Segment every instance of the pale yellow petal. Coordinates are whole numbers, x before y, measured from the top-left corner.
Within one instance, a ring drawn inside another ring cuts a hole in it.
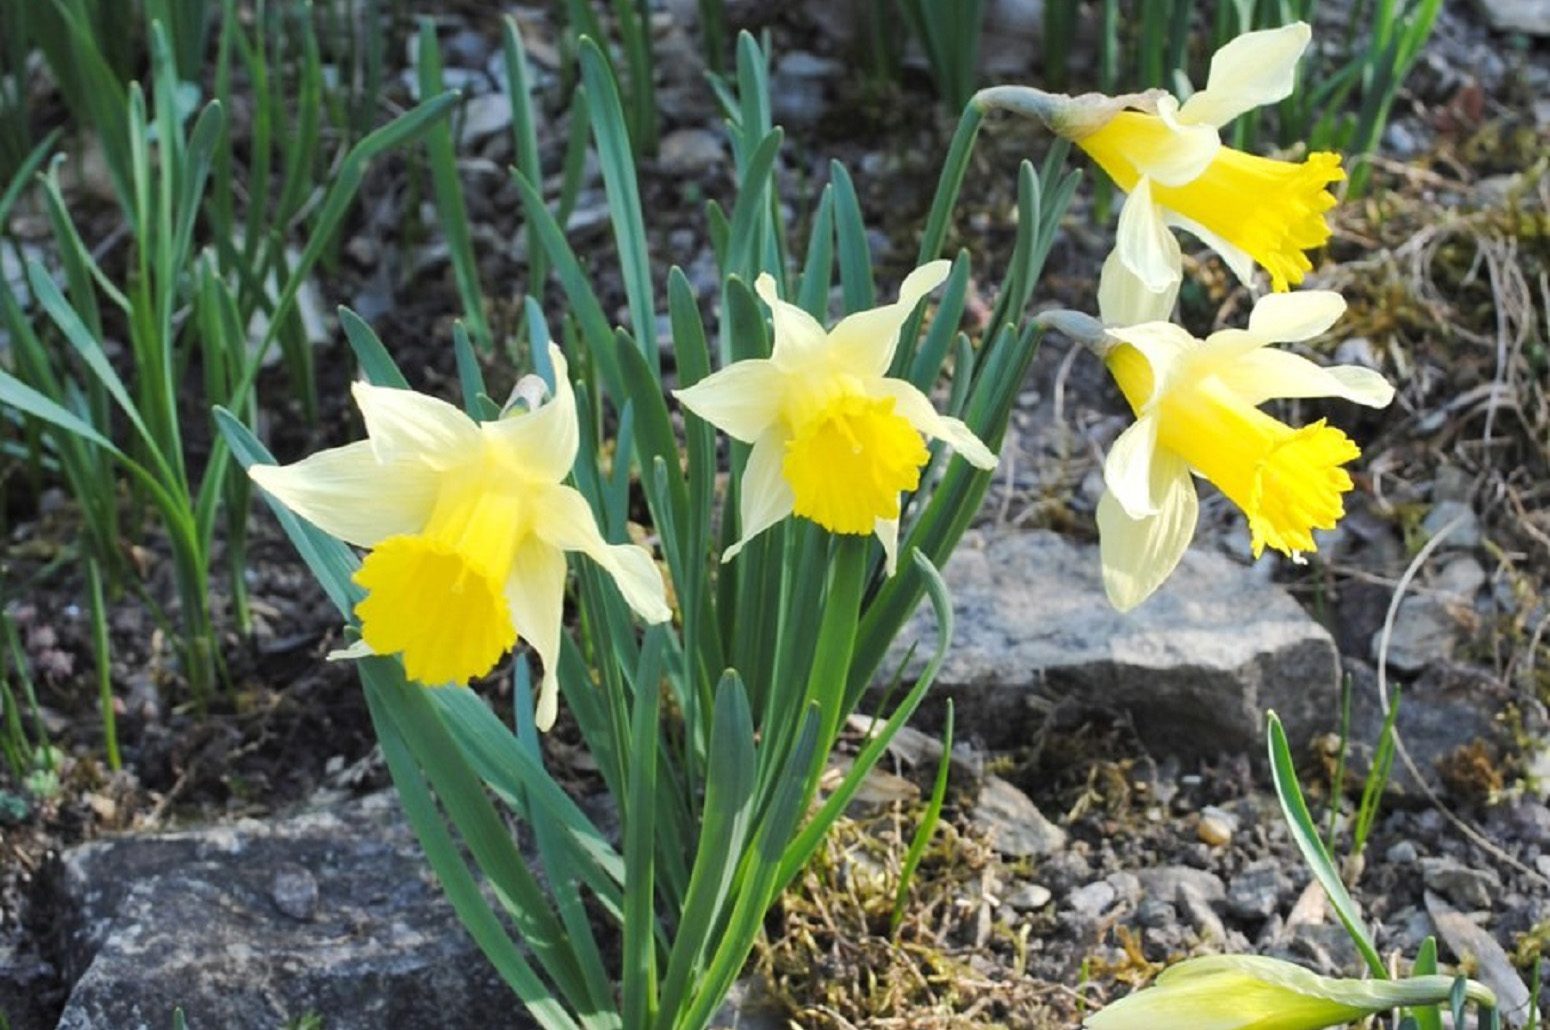
[[[1374,408],[1386,407],[1392,400],[1395,389],[1380,373],[1372,369],[1352,365],[1325,367],[1298,355],[1271,348],[1263,348],[1246,354],[1216,370],[1215,375],[1244,403],[1256,406],[1270,399],[1336,397]]]
[[[481,424],[481,430],[489,442],[501,450],[512,465],[535,479],[559,482],[569,474],[578,449],[579,439],[576,404],[565,358],[559,347],[551,344],[549,354],[555,377],[555,392],[551,399],[534,410],[515,413],[497,420]]]
[[[369,657],[376,656],[377,652],[363,640],[358,640],[345,647],[332,650],[325,655],[325,661],[332,662],[360,660]]]
[[[446,469],[461,463],[479,451],[480,438],[476,424],[463,412],[445,401],[410,390],[374,386],[361,381],[352,385],[352,393],[361,412],[372,447],[379,460],[384,462],[413,457],[435,468]]]
[[[895,412],[904,418],[918,431],[929,438],[941,440],[949,445],[970,464],[982,469],[994,469],[997,464],[997,456],[959,419],[939,414],[924,393],[907,381],[890,378],[881,378],[868,385],[874,395],[893,397],[895,401]]]
[[[1132,518],[1140,519],[1158,513],[1161,499],[1153,493],[1153,462],[1158,453],[1157,444],[1159,416],[1152,414],[1143,416],[1121,433],[1111,448],[1104,465],[1104,479],[1109,491]]]
[[[1174,279],[1160,292],[1154,292],[1126,266],[1117,250],[1108,255],[1102,268],[1098,290],[1098,305],[1102,324],[1110,326],[1125,326],[1157,321],[1166,321],[1171,317],[1182,278]]]
[[[1118,220],[1115,249],[1121,261],[1150,293],[1162,295],[1176,293],[1182,278],[1181,254],[1179,244],[1163,219],[1162,211],[1153,201],[1150,180],[1143,176],[1126,199]]]
[[[287,507],[328,534],[357,546],[370,547],[390,536],[422,531],[436,502],[440,473],[414,457],[401,457],[385,462],[378,461],[370,441],[360,441],[337,448],[320,451],[291,465],[253,465],[248,472],[255,483]]]
[[[572,487],[556,485],[544,488],[533,496],[535,534],[552,547],[584,553],[610,575],[628,604],[647,622],[658,623],[671,618],[662,577],[650,555],[645,549],[633,544],[609,544],[602,537],[591,509],[582,495]]]
[[[830,354],[838,367],[859,376],[866,377],[883,375],[892,363],[902,327],[922,299],[945,280],[951,269],[951,261],[935,260],[916,269],[905,279],[897,302],[852,314],[841,320],[829,334]]]
[[[823,351],[828,337],[822,326],[805,309],[780,299],[775,279],[768,273],[762,273],[756,280],[756,291],[771,309],[774,334],[771,360],[783,368],[794,369],[803,367]]]
[[[1256,263],[1253,257],[1244,249],[1231,243],[1219,234],[1197,222],[1168,210],[1164,216],[1166,223],[1190,233],[1219,255],[1227,266],[1242,283],[1250,286],[1254,282]]]
[[[673,391],[675,397],[690,411],[735,439],[748,443],[754,443],[778,420],[787,379],[771,360],[749,359],[733,363],[687,388]]]
[[[1151,178],[1163,186],[1182,186],[1199,177],[1211,163],[1221,145],[1219,134],[1214,126],[1185,124],[1177,119],[1178,105],[1174,97],[1164,95],[1157,100],[1157,119],[1138,119],[1131,127],[1124,144],[1124,153],[1141,177]]]
[[[1149,404],[1157,402],[1165,393],[1171,381],[1183,371],[1190,357],[1201,345],[1189,332],[1171,323],[1158,321],[1129,326],[1117,326],[1109,328],[1109,335],[1123,343],[1129,344],[1145,358],[1152,374],[1152,387]]]
[[[739,510],[741,537],[723,552],[722,563],[732,560],[753,537],[792,514],[795,501],[793,493],[783,474],[782,467],[785,451],[785,438],[779,430],[771,428],[755,443],[745,466],[740,482]]]
[[[898,519],[886,519],[878,518],[873,533],[883,548],[885,561],[884,568],[885,576],[891,577],[896,573],[898,554],[898,540],[900,527]]]
[[[535,724],[540,731],[550,730],[556,718],[558,703],[558,675],[567,566],[563,551],[531,535],[516,550],[511,571],[505,583],[505,596],[519,640],[525,640],[538,656],[542,667],[542,675],[535,710]]]
[[[1269,342],[1299,342],[1311,339],[1328,331],[1346,311],[1346,302],[1338,292],[1325,290],[1301,290],[1293,292],[1272,293],[1259,298],[1251,311],[1248,323],[1249,332]]]
[[[1131,518],[1111,492],[1106,491],[1098,504],[1097,519],[1100,535],[1100,553],[1105,591],[1117,611],[1128,611],[1149,597],[1175,569],[1193,536],[1198,516],[1198,501],[1195,488],[1183,461],[1161,452],[1153,459],[1151,492],[1158,496],[1158,512],[1140,519]]]
[[[1295,86],[1296,66],[1311,40],[1311,29],[1305,22],[1295,22],[1278,28],[1245,33],[1228,42],[1213,55],[1205,88],[1189,98],[1180,111],[1180,121],[1220,127],[1249,110],[1279,101],[1291,94]]]

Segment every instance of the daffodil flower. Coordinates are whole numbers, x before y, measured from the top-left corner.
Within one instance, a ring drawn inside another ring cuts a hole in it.
[[[1446,1004],[1455,979],[1435,974],[1402,980],[1359,980],[1322,977],[1294,964],[1261,956],[1225,955],[1190,959],[1166,969],[1151,986],[1112,1003],[1085,1021],[1087,1030],[1315,1030],[1346,1025],[1371,1014],[1404,1007]],[[1475,1003],[1494,1008],[1496,1001],[1491,991],[1477,982],[1466,981],[1466,994]]]
[[[325,532],[368,551],[353,581],[367,592],[354,611],[360,621],[361,645],[346,654],[401,654],[408,676],[427,685],[462,684],[491,670],[522,633],[542,661],[544,672],[534,721],[544,730],[553,724],[557,709],[557,677],[568,550],[585,553],[611,576],[632,608],[651,623],[670,619],[663,581],[649,553],[639,546],[606,544],[583,495],[565,484],[578,450],[577,411],[562,352],[550,347],[557,389],[549,403],[479,424],[449,403],[415,392],[354,383],[352,391],[365,423],[369,439],[319,452],[288,466],[252,466],[249,474],[263,489]]]
[[[1297,429],[1258,409],[1272,398],[1338,397],[1373,407],[1386,406],[1394,389],[1377,371],[1356,366],[1323,367],[1269,344],[1308,340],[1326,331],[1346,309],[1342,297],[1328,290],[1266,295],[1252,309],[1247,330],[1223,329],[1202,342],[1175,325],[1160,321],[1102,331],[1105,363],[1138,418],[1112,446],[1104,466],[1106,489],[1097,510],[1104,583],[1112,603],[1122,611],[1134,607],[1156,590],[1176,566],[1194,532],[1198,511],[1192,472],[1210,480],[1247,515],[1253,553],[1257,558],[1267,546],[1294,558],[1317,549],[1311,530],[1332,528],[1344,513],[1343,496],[1354,484],[1343,466],[1361,454],[1355,442],[1323,420]]]
[[[1154,295],[1176,290],[1181,274],[1179,246],[1168,227],[1184,228],[1215,250],[1242,281],[1252,281],[1255,264],[1265,267],[1277,292],[1301,282],[1312,264],[1303,251],[1321,246],[1331,234],[1323,214],[1337,202],[1326,187],[1344,178],[1338,154],[1317,151],[1298,163],[1252,155],[1221,145],[1220,128],[1246,111],[1284,99],[1295,87],[1295,66],[1312,37],[1308,24],[1297,22],[1275,29],[1248,32],[1228,42],[1212,57],[1206,87],[1183,101],[1159,89],[1115,98],[1093,94],[1069,98],[1015,86],[994,87],[979,94],[980,105],[1031,112],[1087,153],[1128,195],[1119,220],[1115,253],[1125,272]]]
[[[739,441],[753,445],[741,480],[741,538],[723,553],[723,562],[732,559],[749,540],[791,514],[807,517],[835,534],[875,534],[884,547],[888,573],[895,569],[901,492],[915,489],[929,454],[922,437],[944,440],[975,467],[994,468],[997,458],[961,421],[938,414],[921,391],[906,381],[887,377],[902,326],[920,300],[946,278],[950,263],[936,260],[907,276],[896,303],[852,314],[827,332],[806,310],[780,299],[774,281],[767,273],[756,280],[756,289],[773,313],[774,339],[771,358],[738,361],[674,395],[691,411]]]

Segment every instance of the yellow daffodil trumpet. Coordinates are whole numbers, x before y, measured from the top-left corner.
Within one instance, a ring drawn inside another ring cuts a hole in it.
[[[1327,978],[1290,963],[1260,956],[1224,955],[1190,959],[1166,969],[1151,986],[1112,1003],[1085,1021],[1087,1030],[1315,1030],[1346,1025],[1372,1014],[1399,1008],[1447,1004],[1455,979],[1436,975],[1386,981]],[[1497,999],[1487,987],[1473,981],[1466,981],[1466,994],[1474,1003],[1494,1009]]]
[[[556,388],[552,400],[479,424],[448,403],[413,391],[353,384],[369,439],[319,452],[288,466],[253,466],[249,473],[257,484],[296,513],[337,538],[368,550],[353,581],[367,593],[356,607],[362,641],[343,655],[399,654],[409,677],[427,685],[461,684],[490,671],[522,635],[541,659],[544,673],[534,720],[542,730],[552,726],[557,712],[557,677],[568,550],[585,553],[611,576],[632,608],[650,623],[671,618],[660,573],[643,547],[605,543],[585,498],[565,481],[578,449],[577,411],[563,353],[551,346]]]
[[[805,310],[780,299],[772,276],[760,275],[755,288],[773,313],[774,341],[770,358],[739,361],[675,394],[688,410],[753,448],[743,473],[740,502],[741,536],[721,557],[730,561],[750,539],[791,514],[811,519],[834,534],[875,534],[884,547],[888,573],[895,568],[902,493],[915,489],[929,456],[925,439],[943,439],[976,468],[994,468],[997,459],[962,421],[938,414],[926,396],[910,382],[885,376],[893,358],[901,328],[922,298],[946,279],[950,263],[938,260],[915,270],[904,280],[897,303],[852,314],[827,331]]]
[[[1013,85],[984,89],[974,100],[982,109],[1001,108],[1032,114],[1087,153],[1128,196],[1120,217],[1115,252],[1125,271],[1147,290],[1160,296],[1176,289],[1181,276],[1179,249],[1168,227],[1187,230],[1215,250],[1242,281],[1251,282],[1256,263],[1266,269],[1276,292],[1300,283],[1312,266],[1305,252],[1323,245],[1331,234],[1324,215],[1337,201],[1327,187],[1344,178],[1338,154],[1316,151],[1299,163],[1260,157],[1222,146],[1219,129],[1245,111],[1286,98],[1294,89],[1296,64],[1312,37],[1308,24],[1297,22],[1275,29],[1248,32],[1225,44],[1212,58],[1206,87],[1183,101],[1161,90],[1113,97],[1091,94],[1071,98]]]
[[[1194,532],[1199,508],[1192,473],[1210,480],[1247,515],[1254,556],[1269,547],[1295,559],[1316,549],[1313,530],[1333,528],[1344,513],[1343,494],[1354,485],[1344,466],[1361,455],[1356,443],[1323,420],[1297,429],[1258,409],[1273,398],[1338,397],[1371,407],[1387,406],[1395,390],[1377,371],[1355,366],[1323,367],[1269,344],[1306,341],[1327,331],[1345,310],[1343,298],[1328,290],[1268,295],[1255,304],[1246,330],[1225,329],[1202,341],[1167,321],[1106,328],[1083,316],[1046,317],[1045,321],[1098,350],[1137,418],[1111,447],[1104,466],[1106,489],[1097,510],[1104,583],[1112,604],[1127,611],[1149,597],[1176,567]]]

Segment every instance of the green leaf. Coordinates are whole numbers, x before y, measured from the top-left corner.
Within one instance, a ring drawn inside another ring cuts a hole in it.
[[[4,370],[0,370],[0,401],[103,448],[116,456],[122,456],[117,447],[93,427],[68,410]]]
[[[1380,979],[1388,979],[1387,969],[1368,935],[1356,906],[1345,887],[1331,857],[1324,847],[1300,789],[1285,732],[1278,717],[1273,712],[1268,715],[1269,756],[1276,792],[1289,828],[1310,871],[1324,890],[1342,924],[1374,976]]]
[[[730,220],[725,274],[752,279],[759,273],[764,241],[763,231],[768,220],[772,171],[783,139],[783,131],[777,127],[764,137],[750,157],[740,179],[739,191]]]
[[[653,627],[647,634],[634,695],[629,763],[629,794],[623,812],[626,868],[624,917],[622,922],[623,1014],[626,1027],[648,1027],[655,1016],[657,976],[653,908],[654,860],[659,830],[656,823],[657,759],[661,689],[660,665],[665,633],[661,627]]]
[[[154,456],[160,455],[160,443],[150,432],[122,381],[107,359],[101,345],[58,289],[50,275],[39,261],[32,259],[27,263],[28,279],[34,295],[74,348],[85,364],[118,405]]]
[[[831,161],[831,177],[835,192],[835,212],[841,282],[843,290],[845,312],[849,314],[875,307],[875,290],[869,245],[858,198],[849,173],[840,162]]]
[[[829,294],[833,271],[835,246],[834,225],[834,187],[830,184],[825,186],[812,220],[807,252],[796,303],[821,323],[827,323]]]
[[[1438,971],[1438,949],[1435,937],[1427,936],[1418,950],[1412,970],[1412,976],[1421,976],[1436,975]],[[1440,1012],[1436,1006],[1423,1006],[1409,1010],[1408,1015],[1415,1025],[1415,1030],[1442,1030],[1442,1022]]]
[[[718,684],[712,717],[705,783],[706,794],[695,861],[661,991],[658,1027],[662,1030],[675,1026],[691,983],[698,983],[702,957],[728,897],[750,823],[755,777],[755,759],[753,725],[745,691],[736,673],[729,670]]]
[[[513,112],[512,128],[516,155],[516,166],[531,184],[543,181],[530,75],[527,62],[526,51],[518,24],[514,17],[507,15],[502,20],[502,36],[503,58],[507,74],[507,93]],[[543,244],[535,228],[528,225],[528,274],[527,293],[529,297],[542,297],[547,271]]]
[[[769,907],[783,883],[779,878],[781,854],[805,808],[811,767],[825,757],[819,748],[823,718],[816,704],[805,713],[796,744],[786,762],[774,796],[759,826],[750,849],[743,857],[743,882],[735,897],[731,913],[692,1001],[677,1021],[678,1030],[694,1030],[705,1025],[743,967]]]
[[[896,934],[903,918],[910,884],[939,821],[945,797],[951,764],[954,726],[954,703],[950,697],[947,702],[946,719],[942,742],[942,751],[930,800],[906,854],[900,873],[900,878],[890,922],[890,932]]]
[[[376,735],[393,779],[403,809],[443,889],[463,925],[504,980],[546,1030],[579,1030],[578,1025],[555,999],[506,932],[498,916],[492,910],[436,806],[426,780],[383,699],[392,685],[378,682],[379,673],[374,670],[362,674]]]
[[[338,308],[339,320],[359,367],[369,383],[376,386],[404,389],[409,389],[409,383],[373,329],[358,315],[349,308],[342,306]]]
[[[661,373],[647,241],[630,143],[624,122],[617,86],[605,56],[594,41],[584,37],[580,43],[580,63],[591,110],[593,135],[596,142],[631,318],[633,337],[647,357],[654,374]]]
[[[484,314],[484,305],[466,206],[459,177],[451,127],[443,120],[430,127],[425,134],[425,143],[431,171],[433,194],[442,232],[447,243],[456,286],[466,319],[479,349],[488,352],[494,347]],[[422,16],[418,36],[418,68],[420,95],[428,97],[440,94],[444,88],[441,58],[434,21]]]
[[[453,324],[454,355],[464,410],[475,422],[491,420],[499,416],[500,411],[487,395],[483,373],[466,329],[460,321]]]
[[[845,809],[893,738],[913,714],[929,689],[945,658],[953,636],[954,618],[950,596],[938,570],[922,553],[917,550],[911,552],[911,565],[917,570],[925,584],[924,590],[930,597],[938,627],[936,648],[917,680],[881,729],[876,732],[856,757],[849,772],[786,849],[782,859],[779,881],[782,888],[791,881],[817,850],[832,823]]]

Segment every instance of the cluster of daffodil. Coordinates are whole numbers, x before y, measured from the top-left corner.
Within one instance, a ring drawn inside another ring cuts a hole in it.
[[[649,343],[610,329],[575,257],[532,184],[517,176],[525,207],[574,308],[576,328],[562,351],[529,301],[540,379],[524,379],[503,411],[472,390],[463,409],[408,390],[377,342],[359,352],[372,382],[354,387],[367,438],[281,467],[229,424],[228,436],[359,637],[336,655],[359,660],[378,732],[410,817],[460,914],[517,994],[545,1026],[701,1027],[738,973],[766,912],[928,688],[950,638],[950,607],[937,574],[987,487],[1011,404],[1042,324],[1022,315],[1074,181],[1020,173],[1018,243],[1006,296],[978,349],[956,331],[969,279],[968,256],[945,262],[934,229],[894,303],[871,307],[870,267],[855,260],[866,233],[831,197],[813,222],[838,236],[848,315],[824,327],[833,240],[811,240],[799,290],[783,266],[778,207],[765,201],[780,130],[770,128],[758,46],[747,36],[739,45],[741,116],[731,127],[746,182],[729,224],[752,235],[723,247],[723,368],[711,372],[706,335],[686,279],[669,276],[669,310],[680,381],[668,392]],[[1105,584],[1117,607],[1135,606],[1164,581],[1190,540],[1197,512],[1192,474],[1206,476],[1247,513],[1254,545],[1300,555],[1340,516],[1356,445],[1323,422],[1295,429],[1258,410],[1271,397],[1335,396],[1381,406],[1393,391],[1370,370],[1321,367],[1270,345],[1308,340],[1328,329],[1343,310],[1335,294],[1274,292],[1257,303],[1247,327],[1198,340],[1167,321],[1183,272],[1173,224],[1212,244],[1247,283],[1261,265],[1278,292],[1301,281],[1329,231],[1324,219],[1341,168],[1332,154],[1292,164],[1224,149],[1217,130],[1238,113],[1286,94],[1309,30],[1298,25],[1239,38],[1216,55],[1207,88],[1182,102],[1160,93],[1117,98],[1061,98],[1014,86],[984,91],[970,107],[1031,111],[1085,151],[1129,194],[1099,289],[1102,321],[1053,320],[1097,349],[1137,414],[1104,466],[1108,490],[1098,510]],[[828,801],[811,812],[826,758],[901,626],[925,593],[943,624],[935,653]],[[532,731],[553,727],[563,695],[622,814],[620,851],[546,777]],[[597,52],[581,55],[621,255],[642,255],[638,206],[617,94]],[[468,691],[411,688],[463,684],[490,673],[522,638],[543,669],[535,705],[524,707],[525,660],[516,662],[517,732]],[[574,888],[583,883],[622,927],[621,988],[615,998]],[[552,887],[547,896],[507,846],[487,793],[533,824]],[[438,815],[437,798],[534,953],[532,962],[511,945]],[[654,332],[649,276],[625,276],[636,333]],[[934,210],[950,210],[967,154],[951,157]],[[629,530],[641,499],[649,512],[662,563]],[[580,644],[564,632],[568,580],[573,580]],[[730,476],[719,479],[713,427],[729,438]],[[952,354],[951,390],[945,403],[928,396]],[[612,423],[620,446],[608,453],[594,434]],[[678,714],[678,731],[660,733],[664,701]],[[936,320],[924,302],[946,282]]]
[[[1310,41],[1310,28],[1301,22],[1239,36],[1213,55],[1206,87],[1183,100],[1160,90],[1121,97],[1055,96],[1020,87],[996,87],[981,94],[983,105],[1031,113],[1081,148],[1128,194],[1120,213],[1116,245],[1103,267],[1099,287],[1100,326],[1063,322],[1102,357],[1138,419],[1114,444],[1104,465],[1106,491],[1097,509],[1105,585],[1113,604],[1125,611],[1149,597],[1176,567],[1193,535],[1198,513],[1194,474],[1211,481],[1247,515],[1255,557],[1268,547],[1297,560],[1316,549],[1313,530],[1332,529],[1345,510],[1342,495],[1354,485],[1345,466],[1361,454],[1354,441],[1322,420],[1298,429],[1258,409],[1269,399],[1335,397],[1378,408],[1389,404],[1394,390],[1376,371],[1355,366],[1324,367],[1271,345],[1307,341],[1329,330],[1345,310],[1342,298],[1327,291],[1286,292],[1312,269],[1306,251],[1323,245],[1332,235],[1324,215],[1336,202],[1328,187],[1343,178],[1339,156],[1314,152],[1298,163],[1246,154],[1222,145],[1220,128],[1247,110],[1284,99],[1294,89],[1296,65]],[[1182,258],[1172,227],[1182,228],[1212,247],[1244,284],[1253,284],[1256,266],[1267,271],[1272,291],[1255,304],[1246,329],[1224,329],[1201,341],[1169,321],[1182,279]]]

